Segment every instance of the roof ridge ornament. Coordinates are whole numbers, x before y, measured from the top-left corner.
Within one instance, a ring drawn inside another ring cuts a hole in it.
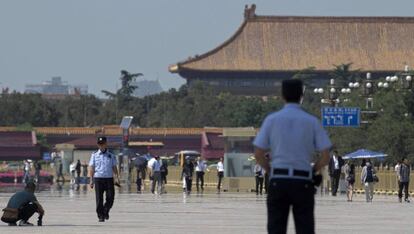
[[[256,8],[256,5],[255,4],[251,4],[250,9],[247,3],[245,6],[244,13],[244,19],[246,20],[254,18],[256,16],[255,12]]]

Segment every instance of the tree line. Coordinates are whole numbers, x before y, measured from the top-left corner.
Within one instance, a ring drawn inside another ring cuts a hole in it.
[[[141,75],[125,73],[121,78],[123,86],[115,93],[103,91],[107,96],[105,100],[92,95],[85,95],[78,97],[67,97],[62,100],[45,100],[40,94],[2,93],[0,97],[0,126],[48,126],[52,127],[63,126],[70,127],[85,126],[119,125],[123,116],[129,115],[134,117],[133,125],[141,127],[215,127],[259,127],[264,118],[271,112],[279,110],[283,105],[283,101],[279,98],[269,98],[237,96],[226,93],[217,93],[210,87],[201,82],[189,87],[185,85],[178,89],[171,89],[166,92],[141,98],[132,96],[133,87],[130,83],[133,79],[129,75],[136,77]],[[375,114],[362,114],[362,120],[369,121],[356,128],[331,128],[327,129],[336,149],[342,154],[351,152],[361,148],[380,151],[391,155],[385,161],[393,162],[404,156],[414,160],[414,92],[410,90],[398,91],[391,88],[374,92],[373,96]],[[350,81],[355,81],[358,77],[358,71],[350,69],[350,64],[336,66],[331,75],[340,84],[346,85]],[[320,97],[310,92],[306,92],[303,105],[305,110],[319,117],[322,105]],[[365,110],[365,100],[361,89],[347,95],[348,102],[339,102],[339,106],[358,107]],[[306,82],[308,77],[313,77],[312,69],[308,69],[297,74],[294,79],[302,79]]]
[[[61,100],[46,100],[39,94],[25,94],[16,92],[0,94],[0,126],[16,126],[26,124],[33,126],[68,127],[82,126],[86,127],[119,124],[123,116],[130,115],[134,117],[133,125],[141,127],[202,127],[206,126],[227,127],[253,126],[258,127],[265,116],[270,112],[279,108],[282,104],[281,99],[273,98],[266,101],[259,97],[249,97],[237,96],[226,93],[217,94],[211,88],[200,83],[190,88],[185,85],[178,89],[174,89],[155,95],[140,98],[120,93],[112,94],[106,99],[101,99],[93,95],[84,95],[77,97],[69,96]]]

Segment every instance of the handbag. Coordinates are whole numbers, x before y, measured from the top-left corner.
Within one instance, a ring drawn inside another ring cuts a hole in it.
[[[353,184],[355,181],[355,176],[354,175],[350,175],[346,178],[346,182],[347,181],[351,184]]]
[[[4,212],[1,218],[2,221],[7,223],[16,222],[18,219],[18,209],[12,208],[4,208],[3,211]]]
[[[377,175],[375,174],[373,174],[373,182],[377,182],[375,183],[379,182],[379,179]]]

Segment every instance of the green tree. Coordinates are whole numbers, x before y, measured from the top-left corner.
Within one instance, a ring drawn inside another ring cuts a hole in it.
[[[141,73],[129,73],[129,72],[125,70],[121,70],[121,78],[120,76],[121,84],[121,88],[114,93],[104,90],[101,91],[107,96],[111,98],[116,98],[116,97],[120,98],[127,99],[132,96],[133,92],[137,88],[139,87],[132,85],[132,82],[136,80],[136,77],[143,76],[143,74]]]
[[[333,71],[329,73],[329,76],[336,81],[336,85],[344,86],[346,87],[349,82],[353,82],[358,79],[359,79],[360,75],[360,71],[359,69],[355,70],[351,70],[352,64],[354,63],[345,63],[347,64],[335,65]]]

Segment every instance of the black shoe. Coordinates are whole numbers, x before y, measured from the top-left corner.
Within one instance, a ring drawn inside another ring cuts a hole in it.
[[[102,217],[101,217],[97,220],[100,222],[105,222],[105,219]]]
[[[108,220],[109,218],[109,213],[107,213],[104,215],[104,219]]]
[[[12,223],[8,223],[8,226],[17,226],[16,222]]]

